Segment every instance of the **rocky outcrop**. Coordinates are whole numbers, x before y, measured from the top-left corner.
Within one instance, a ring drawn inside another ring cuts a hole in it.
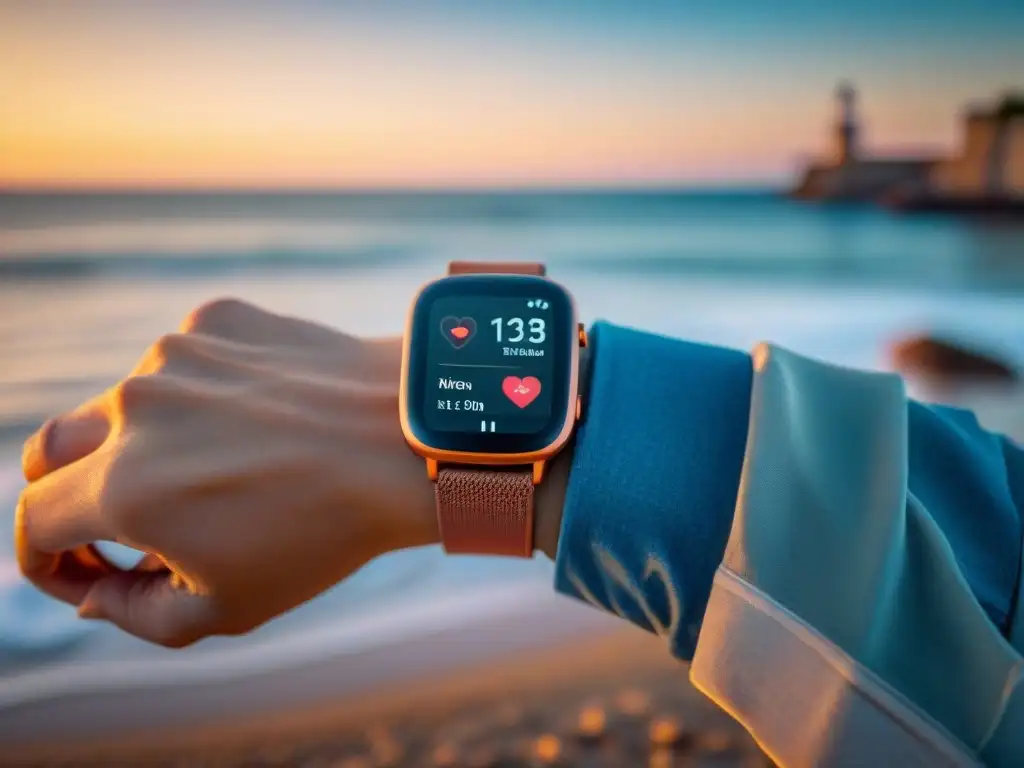
[[[899,190],[887,196],[885,202],[894,207],[905,210],[958,211],[1024,214],[1024,98],[1007,94],[996,107],[986,110],[973,110],[965,116],[963,144],[957,155],[938,164],[931,173],[927,187],[915,191]]]
[[[930,335],[918,335],[899,340],[892,344],[889,351],[890,360],[895,370],[907,376],[932,385],[945,386],[965,384],[1013,384],[1021,382],[1021,373],[1010,363],[993,354],[974,349],[960,343]]]
[[[841,165],[832,166],[818,165],[808,167],[790,194],[797,199],[824,201],[877,201],[894,189],[917,190],[926,186],[929,174],[937,162],[933,157],[887,159],[853,160]]]

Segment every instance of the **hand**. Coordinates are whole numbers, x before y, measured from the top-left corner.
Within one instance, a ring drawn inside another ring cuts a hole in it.
[[[43,591],[76,606],[83,617],[105,619],[146,640],[177,648],[211,635],[243,633],[321,593],[380,553],[437,541],[433,490],[422,461],[405,444],[397,417],[401,340],[363,341],[302,320],[278,316],[237,301],[221,300],[204,305],[189,316],[178,333],[161,338],[145,355],[133,373],[102,396],[50,422],[26,444],[23,460],[28,485],[19,501],[15,539],[22,571]],[[149,553],[136,568],[124,572],[106,563],[92,545],[105,539]]]

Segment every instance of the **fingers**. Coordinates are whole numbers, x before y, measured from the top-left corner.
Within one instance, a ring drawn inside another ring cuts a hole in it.
[[[168,647],[182,647],[213,633],[215,616],[210,599],[190,591],[183,579],[171,572],[160,557],[149,553],[132,570],[122,571],[109,564],[95,548],[92,542],[117,539],[116,533],[110,526],[96,477],[103,458],[93,453],[30,484],[22,493],[15,519],[15,549],[22,572],[36,586],[57,599],[78,606],[81,617],[107,620],[139,638]]]
[[[42,591],[59,600],[75,606],[79,605],[95,582],[116,572],[116,568],[108,563],[90,547],[83,547],[73,551],[54,554],[37,553],[34,557],[34,570],[23,569],[28,580]]]
[[[28,485],[22,492],[18,512],[23,532],[33,549],[46,553],[56,553],[87,545],[100,540],[116,540],[116,533],[108,523],[103,508],[103,494],[100,461],[91,461],[90,457],[58,470]]]
[[[93,463],[87,458],[56,471],[29,485],[22,493],[15,516],[15,549],[20,568],[26,577],[44,591],[58,599],[77,605],[93,582],[114,570],[92,545],[97,540],[112,540],[116,537],[107,524],[101,505],[101,498],[94,475]]]
[[[141,639],[167,647],[176,648],[187,646],[212,633],[215,615],[210,598],[190,592],[168,571],[137,570],[116,573],[95,581],[79,606],[79,614],[82,618],[107,620],[127,632]]]
[[[22,456],[23,473],[27,481],[31,483],[90,454],[101,446],[110,432],[110,421],[105,399],[101,397],[88,402],[69,414],[52,419],[25,443]]]

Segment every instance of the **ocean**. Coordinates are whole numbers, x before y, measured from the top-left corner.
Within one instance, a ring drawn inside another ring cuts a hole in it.
[[[10,554],[10,519],[19,486],[19,444],[49,416],[71,407],[124,376],[152,340],[175,327],[192,307],[214,296],[235,295],[284,313],[302,315],[361,335],[400,334],[407,305],[417,286],[442,272],[448,259],[544,260],[553,277],[573,289],[585,320],[599,318],[658,332],[744,349],[764,339],[840,364],[885,369],[887,343],[907,332],[939,330],[1024,361],[1024,227],[940,217],[905,217],[864,206],[828,207],[791,202],[768,191],[723,191],[305,194],[0,194],[0,673],[51,662],[97,628],[75,620],[73,610],[43,598],[20,580]],[[547,579],[546,565],[443,557],[434,549],[383,557],[323,598],[256,633],[262,638],[325,614],[322,605],[344,605],[346,620],[372,620],[390,600],[452,599],[472,572],[474,585]]]

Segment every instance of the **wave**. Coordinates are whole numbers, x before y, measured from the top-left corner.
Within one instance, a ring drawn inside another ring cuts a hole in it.
[[[710,212],[726,212],[736,204],[787,204],[786,200],[769,189],[675,190],[667,189],[628,190],[421,192],[199,192],[21,193],[0,191],[0,228],[40,227],[74,223],[158,221],[164,222],[241,220],[258,222],[281,217],[301,222],[364,222],[395,224],[422,222],[454,224],[472,222],[513,223],[554,219],[584,221],[675,218],[690,215],[705,216]]]
[[[80,252],[50,252],[5,259],[0,256],[0,281],[67,279],[81,279],[105,277],[155,277],[178,278],[201,277],[238,273],[266,273],[326,271],[330,272],[396,266],[415,260],[424,255],[412,247],[376,245],[354,248],[317,251],[282,248],[259,250],[245,249],[187,253],[119,252],[115,254],[84,254]]]
[[[734,280],[782,282],[797,284],[844,284],[854,287],[924,288],[933,290],[959,292],[964,290],[981,291],[996,294],[1019,294],[1024,288],[1024,266],[997,270],[978,265],[959,271],[934,269],[935,264],[918,258],[887,258],[870,257],[835,261],[802,254],[796,248],[791,256],[712,252],[701,254],[672,252],[656,253],[638,251],[613,257],[576,253],[571,262],[573,269],[615,279],[705,277]]]

